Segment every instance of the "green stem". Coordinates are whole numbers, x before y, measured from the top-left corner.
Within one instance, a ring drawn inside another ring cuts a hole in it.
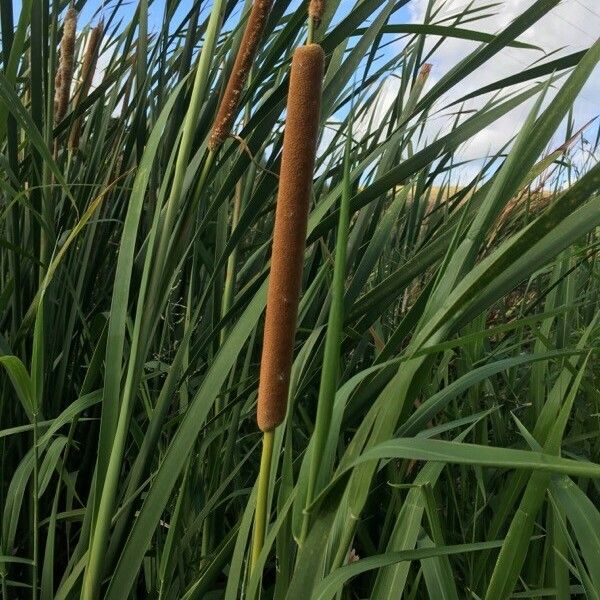
[[[183,125],[183,132],[175,164],[175,171],[165,212],[163,225],[156,259],[157,271],[161,271],[164,265],[172,226],[180,206],[185,174],[187,169],[202,105],[207,94],[209,71],[214,55],[215,46],[221,22],[224,4],[224,0],[218,0],[213,5],[209,19],[203,47],[199,57],[190,103]],[[201,178],[206,175],[212,161],[212,152],[209,153]]]
[[[51,172],[47,161],[43,161],[42,215],[45,225],[40,228],[40,281],[42,281],[50,260],[52,241],[51,237],[54,225],[54,203]],[[46,144],[50,150],[53,146],[54,100],[54,77],[50,76],[47,80],[46,101],[46,118],[44,130],[44,137]],[[57,44],[56,35],[58,26],[57,21],[57,15],[59,11],[59,0],[53,0],[52,4],[50,30],[49,36],[48,73],[56,73],[57,54],[56,50]]]
[[[38,508],[39,510],[38,501],[39,476],[38,457],[38,434],[37,411],[33,413],[33,500],[33,555],[32,578],[32,599],[37,600],[38,596],[38,576],[39,564],[38,547],[39,543],[38,538],[39,521]]]
[[[207,178],[211,168],[214,162],[215,154],[212,150],[209,150],[207,154],[199,180],[196,189],[196,193],[195,197],[198,198],[200,197],[201,193],[204,189]]]
[[[271,464],[273,451],[274,431],[265,431],[263,435],[263,442],[260,467],[258,478],[258,485],[254,527],[250,569],[250,573],[254,572],[258,559],[264,543],[267,521],[268,499]]]
[[[307,490],[300,541],[301,546],[308,535],[313,501],[318,491],[319,472],[329,467],[323,461],[328,438],[337,386],[344,318],[344,302],[347,248],[349,224],[351,187],[350,186],[350,151],[353,119],[350,117],[344,160],[344,185],[342,191],[336,244],[331,301],[327,327],[316,417],[311,450]]]
[[[307,41],[307,45],[312,44],[314,40],[314,36],[315,24],[314,19],[309,16],[308,21]]]
[[[233,303],[233,293],[235,288],[236,270],[237,255],[238,245],[236,245],[229,255],[227,263],[224,289],[221,310],[221,316],[224,317],[229,311]],[[240,180],[236,185],[233,210],[230,231],[230,235],[234,232],[238,224],[241,207],[241,203],[243,192],[242,183]],[[228,334],[228,327],[222,327],[220,337],[220,343],[222,346]]]

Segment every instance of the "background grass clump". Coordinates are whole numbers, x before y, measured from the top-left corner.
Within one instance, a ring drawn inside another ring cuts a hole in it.
[[[359,599],[600,597],[600,179],[598,122],[582,122],[575,107],[582,87],[599,72],[600,41],[581,51],[548,52],[525,41],[523,34],[558,6],[559,0],[527,1],[516,19],[494,35],[481,32],[479,21],[503,6],[475,2],[448,12],[442,2],[429,1],[422,24],[404,22],[406,0],[297,3],[257,0],[250,33],[245,34],[251,1],[108,3],[24,0],[19,6],[0,0],[0,592],[3,599],[186,598]],[[303,145],[319,142],[312,180],[294,347],[286,409],[267,430],[269,459],[259,479],[262,434],[256,421],[262,342],[292,54],[307,42],[320,45],[325,57],[319,120]],[[496,153],[465,166],[463,148],[510,112],[525,107],[524,118]],[[511,46],[529,65],[476,90],[463,87],[475,70],[494,65]],[[453,38],[476,42],[451,70],[436,73],[436,51]],[[257,495],[263,540],[252,548]],[[389,102],[381,92],[392,77],[398,90]]]

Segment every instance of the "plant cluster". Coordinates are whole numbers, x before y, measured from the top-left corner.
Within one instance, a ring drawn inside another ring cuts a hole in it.
[[[286,0],[109,3],[96,11],[96,2],[23,1],[15,15],[11,0],[1,0],[0,145],[0,588],[1,599],[315,599],[599,598],[600,594],[600,264],[600,173],[597,123],[579,123],[575,102],[600,60],[600,41],[583,51],[548,54],[518,38],[558,5],[559,0],[534,0],[502,31],[482,34],[478,22],[500,6],[472,3],[448,12],[441,1],[429,0],[423,24],[405,23],[407,0],[310,1],[299,6]],[[464,144],[522,105],[530,112],[504,148],[477,163],[476,174],[465,179]],[[532,65],[468,93],[462,88],[474,71],[497,61],[510,46]],[[436,50],[453,38],[472,41],[474,46],[449,72],[436,73]],[[391,81],[397,91],[389,102],[382,101]]]

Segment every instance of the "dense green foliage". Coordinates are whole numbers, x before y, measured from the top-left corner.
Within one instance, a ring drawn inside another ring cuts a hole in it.
[[[315,36],[328,55],[322,106],[322,136],[315,179],[287,419],[274,433],[266,540],[252,576],[247,573],[261,441],[255,418],[256,391],[287,83],[291,51],[306,40],[306,7],[276,0],[243,95],[233,137],[213,157],[205,146],[241,37],[248,1],[165,2],[160,31],[148,35],[148,0],[124,14],[120,1],[106,9],[93,87],[81,70],[91,25],[79,21],[75,43],[75,72],[66,115],[55,124],[54,88],[67,4],[25,0],[15,16],[10,0],[1,0],[3,69],[0,75],[0,587],[3,598],[247,598],[420,598],[600,598],[600,362],[599,168],[592,124],[586,158],[571,153],[581,138],[572,105],[600,59],[600,45],[556,59],[517,40],[559,0],[538,0],[497,36],[478,32],[477,20],[498,6],[468,6],[447,19],[432,0],[422,25],[397,24],[405,1],[361,0],[348,10],[331,0]],[[462,145],[522,103],[534,106],[512,143],[457,188]],[[511,45],[533,65],[453,103],[468,75]],[[477,41],[477,47],[450,71],[427,83],[431,35],[437,44],[452,36]],[[394,73],[400,89],[389,109],[373,119],[384,77]]]

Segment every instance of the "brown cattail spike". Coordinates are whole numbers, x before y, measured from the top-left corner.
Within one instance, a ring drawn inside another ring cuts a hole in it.
[[[101,22],[90,31],[83,58],[81,70],[81,80],[80,85],[74,97],[74,106],[79,105],[87,96],[91,86],[97,61],[98,53],[104,27],[103,22]],[[71,151],[76,151],[79,145],[79,141],[82,123],[82,119],[80,116],[73,125],[69,141],[69,147]]]
[[[273,243],[259,384],[257,415],[258,426],[263,431],[270,431],[280,424],[285,416],[302,274],[308,211],[312,183],[318,131],[324,59],[323,51],[319,45],[312,44],[296,48],[292,62],[276,210]]]
[[[249,17],[230,77],[223,96],[208,142],[208,148],[213,151],[219,148],[229,135],[235,118],[242,91],[244,86],[262,36],[267,19],[271,8],[272,0],[255,0],[252,6]]]
[[[63,29],[63,34],[60,45],[60,58],[59,65],[55,79],[55,123],[60,122],[64,117],[67,111],[74,66],[74,58],[77,18],[77,11],[71,5],[66,14]]]
[[[311,19],[315,22],[317,26],[320,24],[325,10],[325,0],[310,0],[308,10],[308,14]]]

